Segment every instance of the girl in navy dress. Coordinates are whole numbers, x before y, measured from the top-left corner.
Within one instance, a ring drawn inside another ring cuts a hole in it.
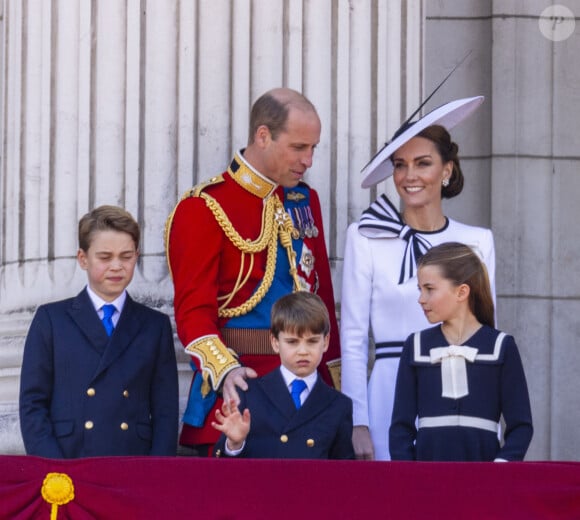
[[[433,247],[418,262],[419,303],[429,322],[439,325],[412,334],[405,342],[397,376],[392,422],[389,433],[389,444],[392,460],[443,461],[512,461],[523,460],[531,440],[533,431],[528,389],[519,353],[514,338],[494,328],[494,308],[489,281],[484,265],[470,247],[455,241]],[[504,440],[501,444],[498,438],[498,424],[502,415],[505,421]]]

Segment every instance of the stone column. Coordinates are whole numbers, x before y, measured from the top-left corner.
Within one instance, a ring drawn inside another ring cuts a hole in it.
[[[425,67],[428,83],[436,83],[450,63],[471,50],[471,55],[445,89],[455,97],[484,94],[487,100],[475,117],[457,127],[458,138],[466,180],[465,192],[448,206],[449,214],[463,221],[493,228],[496,248],[496,282],[498,327],[515,337],[521,354],[529,386],[535,432],[527,456],[529,460],[580,460],[578,433],[580,426],[577,397],[580,392],[580,352],[578,345],[580,301],[580,247],[575,229],[580,195],[579,161],[580,135],[577,122],[580,118],[580,68],[577,56],[580,51],[580,0],[557,2],[532,1],[528,2],[467,0],[462,2],[445,0],[427,3],[426,54]]]
[[[78,219],[92,208],[105,203],[123,206],[139,221],[142,229],[142,256],[129,290],[135,298],[171,313],[172,289],[165,262],[163,235],[164,222],[176,201],[178,42],[176,38],[178,22],[178,1],[160,0],[147,2],[107,0],[91,2],[16,0],[4,3],[4,42],[2,182],[2,235],[0,293],[0,451],[17,452],[21,450],[17,417],[18,385],[23,342],[32,314],[38,304],[71,296],[83,289],[87,276],[76,263]]]
[[[246,145],[250,104],[269,88],[287,86],[304,92],[318,108],[323,126],[322,137],[308,181],[320,194],[337,298],[346,226],[376,197],[376,191],[360,189],[360,169],[392,133],[421,95],[422,1],[382,2],[367,0],[2,0],[0,28],[0,138],[0,453],[22,453],[18,421],[18,386],[23,343],[31,319],[38,304],[76,295],[85,285],[87,276],[76,264],[78,218],[99,204],[117,204],[129,210],[142,226],[142,255],[129,291],[137,299],[172,314],[172,285],[167,272],[163,240],[164,221],[184,191],[225,169],[234,151]],[[190,376],[187,358],[176,339],[180,376],[181,407],[185,403]]]
[[[580,391],[580,352],[578,348],[580,301],[580,244],[577,239],[578,203],[580,196],[580,134],[577,129],[580,118],[580,68],[577,56],[580,51],[580,0],[558,2],[532,2],[515,5],[508,1],[493,2],[493,36],[494,34],[492,197],[498,259],[498,279],[502,296],[498,305],[501,326],[513,333],[521,350],[530,389],[535,430],[530,453],[531,459],[580,460],[580,412],[577,404]]]

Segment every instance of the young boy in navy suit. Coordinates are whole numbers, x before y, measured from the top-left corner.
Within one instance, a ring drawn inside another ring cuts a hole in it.
[[[132,278],[139,254],[140,228],[128,212],[116,206],[101,206],[82,217],[79,223],[79,247],[77,258],[80,267],[87,272],[88,284],[76,297],[40,306],[33,319],[25,342],[20,391],[20,426],[27,454],[53,458],[70,458],[117,455],[176,455],[178,419],[178,393],[177,372],[172,330],[168,316],[132,300],[126,289]]]
[[[282,297],[272,306],[270,339],[273,351],[280,356],[282,366],[258,379],[248,380],[248,391],[241,393],[239,407],[235,401],[225,402],[220,410],[216,410],[216,421],[211,425],[223,433],[214,449],[215,456],[242,456],[252,458],[350,459],[355,458],[352,443],[352,403],[349,398],[330,387],[318,376],[317,368],[328,347],[330,324],[328,310],[319,296],[307,292],[295,292]]]

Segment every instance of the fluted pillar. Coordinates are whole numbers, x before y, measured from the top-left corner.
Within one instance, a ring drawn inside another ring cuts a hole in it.
[[[129,291],[135,298],[172,314],[172,285],[166,267],[162,230],[167,216],[185,189],[225,169],[234,150],[246,145],[249,108],[258,95],[271,88],[285,85],[302,91],[317,105],[323,125],[322,138],[308,181],[320,192],[337,297],[344,235],[348,221],[370,202],[375,193],[360,189],[360,169],[398,124],[405,109],[399,98],[412,105],[420,98],[420,64],[421,0],[379,2],[365,0],[0,0],[1,119],[0,129],[0,453],[22,452],[17,413],[19,375],[24,337],[37,305],[74,295],[84,287],[87,275],[76,264],[78,219],[98,204],[117,204],[129,210],[142,226],[141,258]],[[182,406],[189,381],[188,362],[177,341]]]

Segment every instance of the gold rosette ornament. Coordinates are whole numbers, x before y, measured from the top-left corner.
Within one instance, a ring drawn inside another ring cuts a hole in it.
[[[74,499],[74,486],[71,478],[66,473],[48,473],[43,482],[41,493],[46,502],[51,503],[51,520],[57,520],[58,506],[66,504]]]

